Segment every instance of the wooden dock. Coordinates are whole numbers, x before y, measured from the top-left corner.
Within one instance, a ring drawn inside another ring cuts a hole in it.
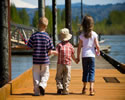
[[[32,70],[30,69],[23,74],[18,77],[11,82],[6,85],[2,88],[0,90],[0,100],[125,100],[125,74],[120,73],[117,69],[116,69],[102,57],[100,56],[101,57],[96,57],[96,67],[95,84],[95,88],[96,92],[95,96],[89,96],[89,83],[88,86],[88,91],[86,95],[81,94],[82,88],[82,80],[81,82],[82,76],[82,70],[81,61],[79,64],[75,64],[73,61],[72,65],[71,80],[71,81],[69,89],[70,94],[68,95],[57,95],[56,92],[56,84],[55,80],[56,70],[56,57],[52,57],[51,59],[50,72],[50,77],[48,83],[48,85],[46,89],[45,96],[33,96],[33,85],[32,74]],[[105,78],[107,78],[107,83],[105,79]]]
[[[56,87],[55,78],[56,70],[52,69],[54,70],[50,70],[50,78],[48,82],[48,85],[46,89],[46,93],[45,96],[33,96],[33,89],[32,78],[28,78],[27,80],[21,82],[19,87],[14,89],[14,87],[12,87],[12,95],[9,95],[7,98],[7,100],[36,100],[34,99],[41,100],[84,100],[82,99],[87,100],[125,100],[125,75],[123,75],[116,70],[114,69],[96,69],[96,75],[95,79],[96,79],[95,85],[96,95],[94,96],[89,96],[89,90],[88,93],[86,95],[82,95],[81,93],[82,89],[82,81],[81,83],[82,71],[80,70],[72,70],[72,77],[70,87],[70,94],[68,95],[57,95],[56,92]],[[117,79],[121,82],[119,83],[106,83],[103,78],[104,77],[117,77]]]

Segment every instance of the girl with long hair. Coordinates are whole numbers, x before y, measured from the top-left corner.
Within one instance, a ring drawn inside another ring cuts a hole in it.
[[[98,37],[97,33],[93,31],[94,23],[93,18],[90,16],[86,15],[83,19],[83,20],[81,24],[83,30],[81,35],[79,37],[79,42],[77,52],[77,60],[80,61],[80,57],[81,49],[82,47],[82,63],[83,71],[83,75],[82,79],[83,85],[82,93],[85,94],[87,90],[87,84],[89,81],[90,85],[90,95],[93,96],[95,94],[94,89],[95,73],[95,47],[97,51],[98,56],[99,55],[100,55],[99,43],[98,42]]]

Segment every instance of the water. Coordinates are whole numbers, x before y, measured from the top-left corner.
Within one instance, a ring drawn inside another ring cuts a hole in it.
[[[12,59],[11,57],[12,63],[12,79],[16,78],[18,76],[27,70],[32,67],[32,56],[30,55],[26,56],[28,55],[12,55]]]
[[[108,54],[111,56],[115,59],[119,61],[120,62],[125,63],[125,35],[104,35],[106,36],[101,36],[101,39],[105,39],[105,42],[101,45],[110,45],[111,47],[111,52]],[[16,78],[18,76],[24,72],[28,69],[32,67],[32,55],[12,55],[12,79]]]
[[[101,45],[110,45],[111,47],[111,53],[110,51],[109,55],[118,61],[125,64],[125,35],[105,35],[101,36],[101,39],[104,39],[106,41]]]

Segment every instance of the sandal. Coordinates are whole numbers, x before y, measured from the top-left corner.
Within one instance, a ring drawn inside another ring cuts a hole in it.
[[[88,89],[84,87],[82,90],[82,94],[86,94],[87,90]]]
[[[90,88],[90,96],[94,96],[95,94],[95,90]]]

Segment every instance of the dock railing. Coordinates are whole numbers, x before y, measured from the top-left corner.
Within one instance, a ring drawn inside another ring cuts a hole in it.
[[[99,51],[101,52],[101,56],[103,57],[110,63],[117,69],[122,73],[125,73],[125,64],[122,63],[113,58],[107,54],[103,51]]]

